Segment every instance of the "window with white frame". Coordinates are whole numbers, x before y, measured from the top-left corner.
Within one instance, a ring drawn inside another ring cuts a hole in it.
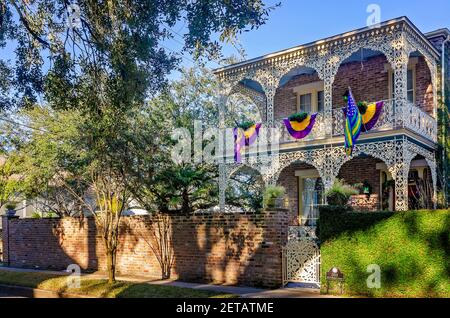
[[[407,97],[409,102],[414,103],[415,101],[415,94],[414,75],[414,70],[412,69],[408,69],[407,76]],[[395,97],[395,81],[394,74],[392,71],[391,76],[391,80],[392,84],[391,88],[392,94],[392,99],[396,98]]]
[[[413,57],[409,59],[407,75],[407,100],[412,103],[416,103],[416,66],[418,62],[418,57]],[[389,73],[389,90],[391,98],[394,99],[395,97],[395,77],[393,70],[389,64],[385,64],[385,68]]]
[[[324,110],[324,91],[323,82],[322,81],[318,82],[314,82],[299,86],[294,88],[293,91],[297,96],[297,110],[300,112],[305,112],[312,113],[319,112]]]
[[[301,112],[308,112],[308,113],[312,111],[312,101],[311,97],[312,95],[311,93],[309,94],[303,94],[299,96],[300,102],[299,107]]]

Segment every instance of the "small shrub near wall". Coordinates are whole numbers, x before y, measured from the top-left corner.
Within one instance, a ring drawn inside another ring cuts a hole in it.
[[[374,297],[450,297],[450,281],[449,277],[450,251],[450,210],[430,211],[416,211],[391,213],[381,212],[359,213],[345,211],[337,208],[329,207],[322,209],[320,217],[321,255],[321,272],[322,292],[326,290],[326,272],[333,267],[337,267],[344,273],[344,293],[348,295],[358,295]],[[376,267],[380,270],[379,285],[376,284]]]

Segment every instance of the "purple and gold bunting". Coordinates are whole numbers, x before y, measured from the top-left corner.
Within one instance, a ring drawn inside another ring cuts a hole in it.
[[[234,157],[236,163],[241,163],[241,150],[246,146],[251,146],[256,140],[259,134],[260,129],[262,124],[259,123],[252,126],[245,130],[236,126],[233,131],[234,135],[234,148],[235,152]]]
[[[384,104],[383,100],[380,102],[373,103],[368,105],[366,111],[362,116],[363,123],[362,128],[362,132],[366,132],[372,129],[376,124],[381,114]]]
[[[384,104],[383,100],[379,102],[373,103],[366,106],[364,111],[360,111],[362,118],[362,123],[361,132],[367,132],[371,130],[376,124],[381,114]],[[347,115],[347,109],[344,109],[344,113],[346,117]]]
[[[283,119],[286,128],[289,133],[293,138],[298,139],[302,139],[308,136],[312,130],[316,121],[317,113],[311,115],[307,115],[301,122],[295,120],[291,120],[288,118]]]

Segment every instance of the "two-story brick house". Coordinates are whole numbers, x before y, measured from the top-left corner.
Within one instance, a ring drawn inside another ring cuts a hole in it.
[[[443,29],[424,34],[405,16],[382,23],[375,27],[368,27],[231,65],[214,71],[223,87],[220,100],[221,123],[223,129],[228,97],[235,94],[246,96],[255,103],[265,127],[278,128],[281,133],[279,151],[269,156],[274,165],[262,172],[262,178],[266,184],[278,184],[286,187],[289,207],[292,213],[292,224],[305,224],[317,217],[315,206],[323,203],[323,192],[331,186],[336,178],[340,178],[351,184],[363,184],[366,192],[352,198],[352,204],[363,210],[407,210],[421,196],[423,201],[432,206],[436,204],[437,186],[447,177],[437,168],[438,145],[438,113],[442,98],[442,79],[448,80],[448,73],[449,29]],[[383,111],[374,129],[361,134],[352,156],[347,156],[344,150],[344,140],[343,131],[344,115],[342,108],[347,105],[342,96],[350,86],[356,100],[369,102],[384,101]],[[303,140],[294,140],[286,130],[281,120],[297,112],[318,113],[315,125],[310,135]],[[242,166],[230,160],[220,165],[221,205],[226,206],[225,190],[228,178]],[[245,165],[258,169],[258,159]],[[421,181],[422,189],[418,189],[417,179]],[[442,59],[443,50],[446,58]]]

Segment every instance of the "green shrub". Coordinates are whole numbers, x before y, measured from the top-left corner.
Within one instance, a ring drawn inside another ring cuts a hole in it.
[[[263,203],[265,208],[273,208],[277,205],[276,204],[277,199],[281,198],[285,193],[285,188],[280,186],[268,186],[265,190],[263,196]]]
[[[31,216],[31,218],[36,219],[40,219],[41,217],[41,215],[37,212],[33,212]]]
[[[5,205],[5,209],[8,210],[14,210],[16,208],[16,204],[12,203],[9,203]]]
[[[333,185],[325,194],[329,205],[342,206],[346,206],[351,196],[354,195],[359,194],[359,191],[350,185],[346,184],[343,180],[337,179],[336,180]]]
[[[44,217],[47,218],[56,218],[59,216],[54,212],[50,211],[50,212],[45,213]]]
[[[344,274],[344,292],[348,295],[360,295],[372,297],[450,297],[450,210],[397,212],[389,214],[373,212],[362,213],[346,212],[339,214],[335,221],[329,220],[332,216],[332,209],[320,215],[321,232],[325,230],[328,239],[321,244],[321,273],[322,289],[326,288],[326,272],[333,267],[338,267]],[[367,278],[371,275],[367,271],[367,266],[375,263],[381,268],[381,289],[370,289],[367,285]],[[334,226],[341,228],[330,235],[331,230],[325,228]],[[361,227],[359,230],[357,224]]]
[[[323,206],[319,208],[320,216],[318,223],[318,233],[320,241],[325,241],[337,237],[343,233],[366,229],[381,221],[390,217],[395,213],[391,212],[353,212],[352,208],[348,206]]]

